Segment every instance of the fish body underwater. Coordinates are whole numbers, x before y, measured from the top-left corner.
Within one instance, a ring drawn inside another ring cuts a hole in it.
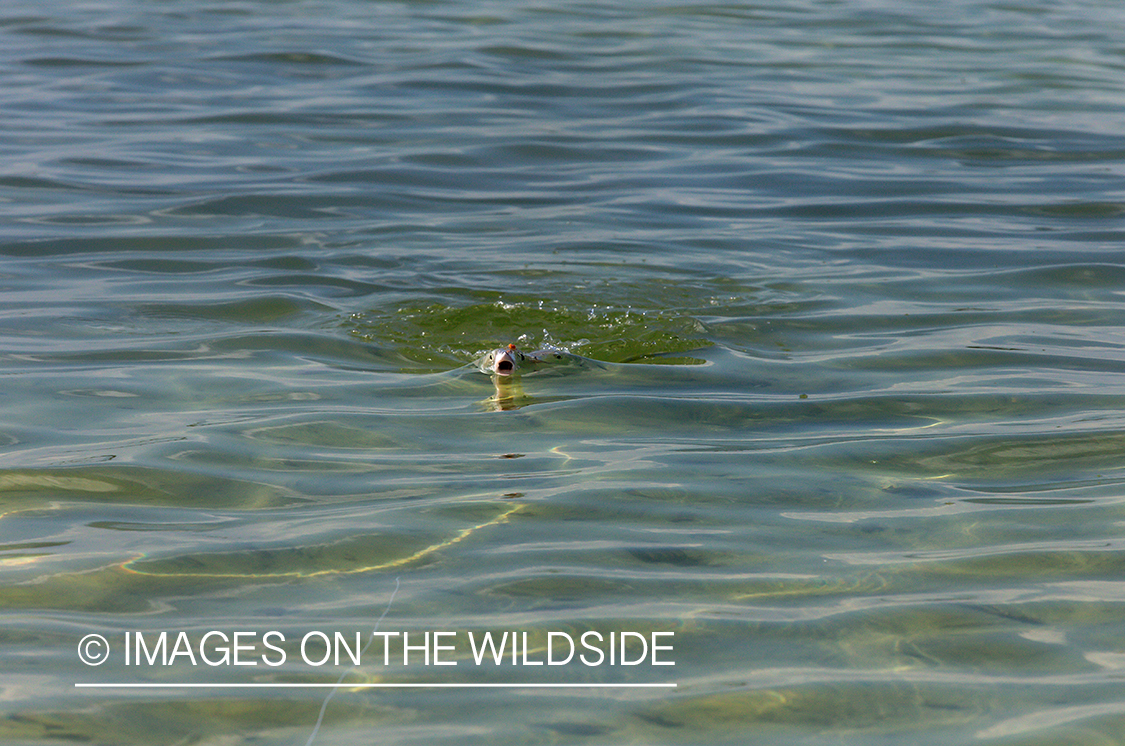
[[[563,367],[577,367],[582,368],[603,367],[601,364],[558,348],[545,348],[529,352],[520,351],[513,343],[504,347],[489,351],[477,359],[474,364],[481,372],[503,377],[507,377],[524,374],[548,368]]]

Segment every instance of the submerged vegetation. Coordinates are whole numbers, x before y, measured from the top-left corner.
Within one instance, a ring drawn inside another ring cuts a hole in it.
[[[347,319],[350,334],[364,341],[393,347],[399,355],[424,367],[443,368],[467,363],[487,350],[513,342],[526,350],[552,346],[605,362],[689,363],[698,362],[683,354],[712,344],[701,337],[702,327],[695,319],[675,312],[596,304],[570,304],[540,300],[505,301],[500,299],[455,306],[437,302],[424,305],[406,305],[393,312],[373,311],[353,314]]]

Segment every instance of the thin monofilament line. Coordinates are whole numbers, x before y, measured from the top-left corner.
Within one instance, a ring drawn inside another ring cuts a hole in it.
[[[325,714],[327,706],[346,676],[353,672],[357,668],[354,666],[344,672],[325,698],[321,708],[314,728],[305,746],[311,746],[317,735]],[[360,660],[374,639],[380,624],[389,611],[400,586],[399,578],[395,579],[396,586],[384,611],[375,624],[370,638],[367,643],[360,651]]]

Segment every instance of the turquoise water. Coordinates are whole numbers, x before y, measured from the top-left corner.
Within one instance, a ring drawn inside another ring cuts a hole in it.
[[[817,2],[739,3],[237,2],[114,0],[52,6],[15,0],[0,8],[0,686],[0,737],[5,743],[212,744],[1120,744],[1125,726],[1125,421],[1125,254],[1125,10],[1112,2]],[[468,365],[481,352],[505,344],[560,346],[597,363],[496,382]],[[486,633],[520,645],[494,662],[473,649]],[[327,650],[313,632],[365,652],[319,664]]]

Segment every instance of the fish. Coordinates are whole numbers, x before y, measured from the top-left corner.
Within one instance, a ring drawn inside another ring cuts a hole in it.
[[[505,347],[492,350],[479,357],[473,364],[482,372],[502,377],[509,377],[535,371],[543,368],[556,366],[605,367],[598,363],[558,348],[549,347],[529,352],[520,351],[515,344],[510,344]]]

